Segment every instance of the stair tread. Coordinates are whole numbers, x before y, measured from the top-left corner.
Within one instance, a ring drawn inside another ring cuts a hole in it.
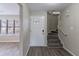
[[[61,45],[49,45],[47,46],[58,47],[64,47]]]
[[[47,35],[47,37],[58,37],[58,35]]]
[[[50,45],[63,45],[60,43],[47,43]]]
[[[49,38],[46,40],[59,40],[59,38]]]
[[[61,45],[49,45],[47,46],[59,47],[64,47]]]
[[[53,47],[51,48],[62,48],[62,46],[48,46],[49,48]]]
[[[48,43],[60,43],[60,41],[48,41]]]
[[[58,39],[47,39],[47,41],[61,41]]]
[[[61,40],[55,39],[47,39],[47,41],[59,41]]]
[[[50,47],[63,47],[63,45],[62,45],[60,40],[58,36],[58,33],[56,32],[57,33],[53,32],[55,33],[52,32],[50,33],[48,33],[47,38],[48,43],[46,44]]]
[[[54,34],[52,35],[47,35],[50,36],[58,36],[58,34]]]
[[[47,37],[47,39],[58,39],[58,37]]]
[[[60,41],[60,39],[58,38],[48,38],[47,41]]]

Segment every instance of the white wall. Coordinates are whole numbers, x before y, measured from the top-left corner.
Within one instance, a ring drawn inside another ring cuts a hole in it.
[[[58,22],[58,18],[57,17],[59,16],[55,15],[49,15],[47,12],[47,32],[49,33],[51,31],[55,31],[57,28]]]
[[[58,21],[58,24],[59,26],[58,27],[59,27],[59,37],[64,45],[64,48],[66,48],[67,50],[70,51],[73,55],[79,55],[79,13],[78,12],[79,12],[79,4],[72,4],[66,8],[61,13],[59,21]],[[60,31],[60,30],[62,30]],[[61,32],[61,31],[63,31]],[[63,33],[62,32],[63,32]],[[65,34],[65,35],[64,35]],[[67,36],[66,36],[67,35]]]
[[[27,5],[28,4],[21,4],[20,7],[20,11],[21,15],[20,13],[21,18],[20,16],[21,24],[21,36],[20,34],[21,38],[20,36],[21,40],[20,42],[21,46],[21,55],[24,55],[24,57],[27,53],[29,49],[30,45],[30,22],[29,15],[30,17],[29,13],[29,9]]]
[[[36,26],[34,26],[32,28],[33,22],[31,23],[31,33],[30,34],[31,34],[30,43],[31,46],[47,46],[47,12],[42,12],[41,10],[40,12],[31,12],[31,16],[39,16],[40,17],[40,16],[46,17],[43,19],[43,21],[42,20],[39,22],[39,25],[37,25],[37,27],[39,27],[39,29],[37,29],[35,28]],[[41,33],[43,28],[44,29],[44,33]],[[35,31],[37,32],[38,31],[38,34],[36,35]],[[40,24],[42,24],[41,26]],[[37,36],[36,38],[35,36]],[[38,39],[38,37],[40,38]],[[39,33],[39,32],[41,32]],[[39,19],[40,20],[40,19]],[[40,22],[41,22],[41,23]],[[40,27],[41,27],[41,28]],[[34,31],[34,32],[33,31]],[[33,36],[34,36],[34,37]]]
[[[18,4],[14,3],[0,3],[0,15],[19,15],[19,8]]]

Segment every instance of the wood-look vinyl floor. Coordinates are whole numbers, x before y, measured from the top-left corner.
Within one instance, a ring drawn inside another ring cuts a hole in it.
[[[57,48],[45,47],[30,47],[30,49],[27,55],[28,56],[73,56],[63,48]]]

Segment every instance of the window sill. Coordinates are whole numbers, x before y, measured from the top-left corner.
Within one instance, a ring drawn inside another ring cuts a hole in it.
[[[18,40],[0,40],[0,42],[21,42]]]

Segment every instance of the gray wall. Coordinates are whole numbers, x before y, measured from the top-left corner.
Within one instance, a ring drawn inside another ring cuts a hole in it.
[[[57,29],[58,21],[58,16],[56,15],[49,15],[47,12],[47,32],[49,33],[51,31],[55,31]]]
[[[60,16],[59,19],[58,23],[59,27],[58,25],[59,31],[59,37],[61,40],[63,44],[65,49],[66,49],[71,53],[74,55],[79,55],[79,4],[72,4],[66,8],[62,11]]]

